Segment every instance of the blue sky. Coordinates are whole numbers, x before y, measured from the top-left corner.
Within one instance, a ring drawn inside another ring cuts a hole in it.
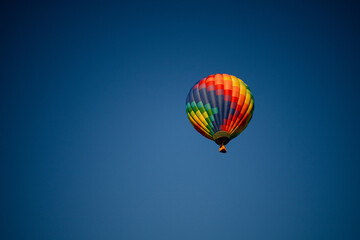
[[[47,2],[2,3],[0,18],[2,34],[0,105],[1,203],[1,239],[278,239],[360,239],[360,198],[359,109],[360,46],[359,5],[348,1],[296,1],[292,2],[256,1],[174,1],[95,2]],[[196,81],[213,73],[228,73],[243,79],[252,90],[255,102],[254,116],[247,129],[227,146],[228,154],[220,154],[216,144],[204,138],[193,129],[185,114],[185,99],[189,90]]]

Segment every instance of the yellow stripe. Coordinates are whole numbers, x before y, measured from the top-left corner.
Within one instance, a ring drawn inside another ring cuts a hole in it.
[[[224,80],[231,81],[231,76],[230,75],[226,75],[224,74],[223,76]]]
[[[206,127],[200,120],[192,110],[191,115],[194,119],[196,122],[197,123],[201,126],[202,130],[207,133],[211,133],[210,132]]]
[[[199,110],[196,112],[196,114],[205,126],[209,125],[208,124],[203,116]]]
[[[193,118],[189,113],[189,111],[187,114],[189,119],[192,124],[193,125],[198,127],[202,132],[202,133],[210,138],[212,138],[210,133],[205,131]]]
[[[245,115],[247,115],[249,110],[251,111],[251,108],[254,106],[249,104],[251,100],[253,103],[252,97],[251,99],[251,94],[246,94],[245,101],[244,101],[248,106],[248,108],[246,109],[241,109],[241,113],[239,114],[243,113],[244,115],[236,127],[235,125],[233,129],[230,133],[231,135],[237,131],[241,126],[243,119],[244,119],[248,116]],[[248,91],[249,93],[251,92],[249,91]]]
[[[242,83],[240,83],[240,94],[244,95],[245,97],[246,93],[246,89],[247,90],[246,86]]]
[[[206,111],[202,114],[206,121],[206,118],[208,118],[208,115]]]
[[[239,87],[240,85],[240,80],[234,76],[231,76],[231,78],[233,86],[235,86]]]
[[[251,98],[251,94],[249,90],[247,88],[246,93],[246,95],[245,102],[248,106]]]

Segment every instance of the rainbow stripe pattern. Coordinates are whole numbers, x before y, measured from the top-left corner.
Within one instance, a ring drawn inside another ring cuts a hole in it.
[[[253,96],[248,86],[240,79],[234,76],[226,74],[215,74],[202,79],[193,86],[189,92],[186,101],[186,110],[188,118],[195,129],[201,134],[210,140],[214,140],[213,138],[214,134],[220,131],[224,131],[230,134],[230,139],[232,139],[239,135],[247,126],[252,117],[254,109],[254,101]]]

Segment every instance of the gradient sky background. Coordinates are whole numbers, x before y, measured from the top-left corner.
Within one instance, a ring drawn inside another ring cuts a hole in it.
[[[0,88],[1,218],[0,239],[140,239],[178,239],[235,240],[360,239],[360,159],[359,148],[360,96],[359,92],[360,62],[360,6],[349,1],[293,1],[247,1],[208,1],[199,1],[91,2],[10,2],[1,5],[1,84]],[[228,73],[243,79],[253,91],[255,102],[254,116],[247,129],[228,145],[228,154],[220,154],[216,144],[204,138],[193,129],[185,114],[185,99],[189,90],[195,82],[213,73]]]

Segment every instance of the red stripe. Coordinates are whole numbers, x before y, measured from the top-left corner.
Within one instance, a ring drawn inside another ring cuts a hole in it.
[[[224,91],[224,95],[228,95],[232,96],[232,90],[229,90],[225,89]]]
[[[216,90],[222,89],[223,90],[224,89],[224,85],[222,84],[216,84],[215,87]]]
[[[207,88],[209,86],[214,86],[215,85],[215,81],[207,81],[206,84]]]
[[[238,98],[236,97],[232,97],[231,102],[232,102],[231,107],[235,109],[238,102]]]

